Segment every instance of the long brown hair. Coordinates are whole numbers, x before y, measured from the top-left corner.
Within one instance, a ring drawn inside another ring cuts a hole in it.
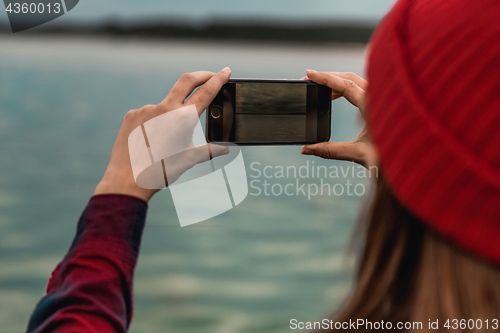
[[[448,318],[450,327],[455,327],[454,319],[458,320],[456,327],[464,327],[460,320],[483,320],[481,329],[477,329],[479,322],[469,323],[465,331],[475,332],[486,331],[487,319],[491,331],[495,330],[491,320],[500,319],[500,268],[487,263],[460,249],[432,231],[405,209],[395,198],[381,175],[377,181],[375,197],[364,226],[361,239],[364,245],[358,263],[358,270],[353,291],[345,306],[332,318],[336,322],[343,322],[361,319],[372,322],[391,322],[393,331],[397,331],[397,322],[409,323],[406,330],[429,330],[429,319],[432,323],[439,319],[439,329],[434,331],[450,331],[444,327]],[[362,326],[356,329],[361,332],[370,331],[370,327]],[[420,328],[418,322],[423,323]]]

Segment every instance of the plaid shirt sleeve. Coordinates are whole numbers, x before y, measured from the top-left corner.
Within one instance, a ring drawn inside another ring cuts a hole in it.
[[[55,332],[93,332],[97,333],[118,332],[127,332],[132,316],[132,283],[147,211],[147,203],[140,199],[124,195],[109,194],[93,196],[88,203],[79,220],[76,235],[67,254],[54,270],[47,286],[47,293],[37,305],[32,315],[27,329],[28,333]]]

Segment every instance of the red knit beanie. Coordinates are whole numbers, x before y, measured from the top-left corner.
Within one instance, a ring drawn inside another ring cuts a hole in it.
[[[372,39],[368,67],[369,90],[368,95],[368,117],[372,138],[379,155],[381,167],[390,187],[401,203],[424,223],[460,247],[500,266],[500,0],[400,0],[385,18]]]

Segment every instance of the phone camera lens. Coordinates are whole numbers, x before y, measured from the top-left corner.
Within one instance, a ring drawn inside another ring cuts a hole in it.
[[[219,107],[212,107],[210,113],[211,111],[211,114],[212,118],[217,119],[221,116],[222,112],[221,108]]]

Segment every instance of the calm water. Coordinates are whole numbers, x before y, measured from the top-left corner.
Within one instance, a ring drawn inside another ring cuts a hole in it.
[[[51,271],[66,252],[73,237],[77,219],[105,169],[111,147],[124,114],[129,109],[161,101],[178,76],[184,72],[205,69],[215,71],[230,65],[234,77],[299,78],[305,74],[305,69],[352,71],[363,73],[364,49],[360,47],[345,48],[332,46],[317,48],[254,44],[217,44],[182,42],[145,43],[137,41],[43,39],[30,39],[17,37],[0,38],[0,252],[0,325],[3,333],[22,332],[36,302],[42,295]],[[349,291],[352,267],[343,260],[351,231],[364,197],[324,195],[315,197],[250,195],[236,208],[210,220],[190,227],[180,228],[169,191],[165,190],[151,201],[135,283],[135,315],[130,332],[287,332],[290,318],[307,321],[328,315]],[[242,152],[247,166],[257,161],[261,167],[318,165],[352,167],[351,163],[326,161],[300,156],[298,147],[245,147]],[[356,110],[343,100],[333,102],[332,140],[349,140],[355,137],[359,127]],[[328,182],[366,184],[366,179],[356,179],[350,174]],[[270,179],[275,183],[284,184],[297,179]],[[319,183],[319,179],[299,179],[307,183]],[[249,168],[249,176],[256,173]]]

